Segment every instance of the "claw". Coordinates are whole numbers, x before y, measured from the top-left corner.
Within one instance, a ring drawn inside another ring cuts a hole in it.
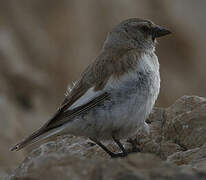
[[[112,159],[115,158],[122,158],[127,156],[129,154],[125,152],[126,153],[118,153],[114,154],[116,153],[110,154],[110,155]]]

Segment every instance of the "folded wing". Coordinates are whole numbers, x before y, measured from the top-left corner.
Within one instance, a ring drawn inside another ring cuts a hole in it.
[[[54,117],[38,130],[36,131],[24,140],[13,147],[11,150],[12,151],[16,150],[17,151],[21,149],[27,145],[30,144],[34,143],[38,141],[49,137],[59,132],[58,129],[60,127],[74,118],[74,117],[79,115],[90,110],[90,109],[94,107],[100,103],[108,99],[109,98],[109,94],[106,92],[92,99],[88,102],[71,110],[63,111],[65,110],[65,106],[58,110]]]
[[[110,57],[108,57],[107,53],[101,53],[92,64],[88,66],[86,70],[82,74],[80,80],[76,83],[72,89],[68,94],[62,104],[53,117],[38,130],[12,148],[11,147],[11,151],[19,150],[26,146],[26,145],[31,144],[54,135],[58,133],[61,126],[66,123],[72,120],[75,116],[79,115],[84,112],[88,111],[95,106],[109,98],[109,93],[105,92],[104,88],[109,78],[114,72],[110,65],[111,61]],[[90,97],[86,96],[88,91],[92,89],[93,93],[94,94],[90,94]]]

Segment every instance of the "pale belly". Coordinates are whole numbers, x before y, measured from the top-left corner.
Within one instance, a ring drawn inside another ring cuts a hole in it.
[[[110,100],[107,100],[95,107],[91,110],[77,117],[65,127],[63,132],[79,136],[84,136],[89,137],[96,138],[100,140],[106,140],[111,139],[113,135],[119,139],[123,139],[128,137],[132,135],[140,128],[145,128],[145,121],[147,117],[151,111],[159,92],[159,75],[152,72],[148,72],[152,74],[145,74],[141,72],[136,72],[121,82],[121,85],[118,84],[120,82],[111,82],[112,86],[107,89],[110,94]],[[116,86],[118,85],[118,89]]]

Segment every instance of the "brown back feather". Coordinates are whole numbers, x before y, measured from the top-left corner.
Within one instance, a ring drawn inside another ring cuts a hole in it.
[[[99,96],[87,103],[71,110],[66,110],[83,95],[86,93],[89,88],[94,87],[94,91],[98,91],[102,90],[111,76],[114,78],[118,78],[125,73],[126,73],[134,68],[139,58],[140,54],[137,50],[132,50],[128,51],[119,53],[115,52],[102,52],[91,65],[88,66],[86,70],[82,74],[80,80],[76,83],[65,99],[60,107],[52,118],[38,130],[34,132],[34,133],[24,140],[16,145],[10,150],[18,150],[35,141],[36,139],[39,140],[39,136],[43,135],[49,132],[49,131],[58,127],[65,123],[67,121],[72,120],[73,117],[87,111],[101,102],[109,98],[109,94],[106,92],[104,92]]]

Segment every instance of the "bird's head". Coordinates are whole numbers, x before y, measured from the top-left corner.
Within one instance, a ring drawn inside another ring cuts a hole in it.
[[[104,48],[123,49],[131,49],[150,50],[154,50],[156,41],[156,38],[167,35],[171,33],[170,31],[164,28],[153,23],[152,21],[143,19],[133,18],[132,19],[128,19],[115,26],[112,31],[108,34],[107,38],[104,44]]]

